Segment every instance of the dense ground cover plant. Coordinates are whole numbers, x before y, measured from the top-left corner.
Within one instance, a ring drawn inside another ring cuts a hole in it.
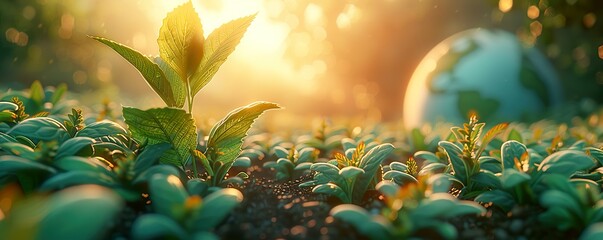
[[[266,111],[279,108],[275,103],[255,102],[232,111],[210,128],[198,130],[191,113],[196,94],[207,84],[241,39],[254,16],[244,17],[222,25],[205,38],[200,19],[188,1],[168,14],[159,32],[160,57],[148,57],[124,45],[99,37],[92,38],[110,47],[132,64],[168,107],[145,109],[123,106],[121,116],[109,117],[107,105],[97,112],[66,98],[66,86],[46,87],[35,81],[28,90],[0,92],[0,239],[191,239],[226,239],[243,236],[250,239],[282,238],[286,239],[351,238],[400,239],[414,238],[461,239],[484,238],[540,238],[566,238],[597,239],[603,236],[603,149],[603,110],[571,122],[503,123],[488,129],[473,116],[461,127],[438,124],[408,131],[379,124],[372,126],[338,125],[325,120],[313,131],[270,132],[251,128],[255,120]]]

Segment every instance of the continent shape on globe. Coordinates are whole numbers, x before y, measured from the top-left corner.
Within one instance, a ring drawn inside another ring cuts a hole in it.
[[[404,99],[404,123],[407,128],[419,127],[426,123],[435,123],[442,120],[456,125],[467,121],[469,112],[476,112],[481,120],[490,123],[506,121],[521,121],[535,114],[541,113],[550,107],[560,104],[563,98],[562,89],[554,69],[545,57],[535,47],[524,47],[515,35],[501,30],[492,30],[479,28],[462,31],[446,39],[434,47],[419,64],[408,85]]]

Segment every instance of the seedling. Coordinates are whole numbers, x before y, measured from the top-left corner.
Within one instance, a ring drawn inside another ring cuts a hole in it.
[[[233,111],[215,125],[210,132],[206,151],[202,153],[197,151],[197,133],[195,123],[191,115],[195,96],[212,78],[233,51],[256,15],[252,15],[234,20],[219,27],[205,38],[201,22],[190,1],[170,11],[164,20],[159,32],[158,42],[160,57],[147,57],[133,49],[105,38],[97,37],[92,38],[110,47],[132,64],[141,74],[154,91],[158,94],[168,107],[145,110],[129,107],[123,107],[123,114],[126,122],[135,139],[152,144],[167,142],[173,146],[161,156],[161,163],[169,163],[184,169],[188,163],[192,162],[193,177],[199,177],[196,162],[200,160],[209,176],[210,185],[215,186],[220,184],[240,151],[241,143],[252,123],[266,110],[280,108],[275,103],[257,102]],[[186,103],[188,111],[183,109]]]

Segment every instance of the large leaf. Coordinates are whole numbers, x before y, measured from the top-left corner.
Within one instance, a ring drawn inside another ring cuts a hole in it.
[[[7,133],[12,136],[23,136],[33,141],[49,141],[58,140],[59,142],[63,142],[69,138],[69,134],[65,128],[61,123],[54,119],[47,117],[39,117],[35,118],[30,118],[23,121],[9,130]]]
[[[266,110],[280,108],[277,104],[266,102],[256,102],[249,105],[236,109],[231,112],[223,119],[217,123],[210,131],[205,155],[209,157],[212,162],[220,161],[226,164],[233,162],[240,152],[243,139],[247,136],[247,132],[255,120]]]
[[[198,70],[191,76],[191,93],[194,95],[206,85],[210,81],[227,58],[234,50],[242,38],[247,29],[255,17],[255,15],[251,15],[246,17],[240,18],[227,23],[214,30],[205,41],[203,46],[204,52]]]
[[[464,161],[461,157],[462,151],[459,147],[450,142],[446,141],[440,141],[438,145],[444,149],[446,153],[454,171],[454,176],[458,179],[464,184],[467,184],[469,177],[469,173],[470,169],[467,169],[467,166]]]
[[[511,210],[516,203],[514,197],[509,193],[505,191],[497,189],[493,190],[484,192],[477,196],[474,200],[476,202],[488,203],[492,203],[506,212]]]
[[[53,195],[48,203],[48,210],[39,223],[39,228],[37,233],[38,239],[99,239],[106,234],[110,228],[110,223],[114,221],[120,212],[124,204],[120,197],[110,190],[102,187],[91,185],[86,185],[72,188],[61,191]],[[69,220],[67,225],[65,220]]]
[[[170,83],[161,68],[150,59],[137,51],[131,48],[113,41],[104,38],[92,36],[92,38],[106,45],[114,50],[129,62],[139,71],[146,81],[168,106],[183,107],[184,102],[180,103],[175,100],[173,91]]]
[[[190,114],[181,109],[171,108],[160,108],[144,110],[128,107],[123,107],[123,114],[126,123],[135,138],[141,141],[148,141],[148,144],[155,144],[163,142],[170,143],[173,148],[165,152],[161,157],[160,162],[165,163],[170,163],[181,167],[191,156],[190,150],[195,149],[197,144],[197,136],[196,127]]]
[[[204,39],[202,26],[199,17],[195,11],[191,1],[188,2],[176,8],[165,17],[159,32],[159,36],[157,40],[159,47],[160,57],[179,75],[183,82],[186,82],[189,76],[193,74],[199,66],[203,53],[203,45]]]
[[[187,90],[185,82],[183,82],[177,72],[162,59],[157,55],[153,60],[160,68],[163,72],[165,76],[170,84],[172,91],[175,103],[176,103],[176,107],[182,108],[186,100],[187,94]]]

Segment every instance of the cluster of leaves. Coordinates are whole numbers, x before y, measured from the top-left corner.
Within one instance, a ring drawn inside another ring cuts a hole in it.
[[[212,128],[202,151],[197,138],[197,130],[191,114],[195,94],[208,83],[238,43],[255,16],[250,16],[235,20],[221,26],[205,39],[199,18],[190,1],[169,12],[159,33],[160,57],[149,58],[128,47],[100,37],[91,37],[112,48],[138,69],[147,82],[169,107],[145,110],[124,106],[122,110],[127,130],[117,123],[107,120],[85,120],[80,109],[74,109],[65,117],[56,115],[62,111],[61,97],[65,91],[64,85],[55,90],[44,91],[38,81],[26,93],[9,93],[10,101],[0,101],[0,190],[14,185],[25,194],[26,199],[38,199],[43,206],[49,204],[40,215],[40,225],[24,224],[20,212],[35,211],[26,207],[2,209],[0,221],[1,237],[20,236],[18,231],[29,230],[33,234],[43,234],[63,223],[55,219],[70,207],[76,212],[83,208],[89,208],[80,215],[68,219],[82,219],[78,229],[69,233],[58,231],[52,236],[58,239],[70,239],[73,234],[85,234],[77,238],[101,236],[108,230],[104,224],[115,217],[125,203],[134,204],[152,200],[155,213],[145,214],[137,219],[132,229],[132,235],[137,238],[214,238],[210,231],[244,198],[238,190],[220,188],[237,181],[224,180],[240,152],[243,141],[254,121],[266,110],[280,108],[275,103],[256,102],[234,110]],[[101,192],[87,197],[75,197],[64,204],[57,204],[55,199],[65,200],[64,195],[72,196],[73,186],[95,186],[86,191]],[[47,198],[37,196],[41,193],[59,191]],[[86,221],[81,217],[92,218],[95,213],[100,216],[93,221]],[[201,179],[198,170],[202,168],[208,174]],[[193,175],[188,177],[186,171],[191,164]],[[188,112],[182,108],[188,102]],[[113,193],[104,196],[105,190]]]

